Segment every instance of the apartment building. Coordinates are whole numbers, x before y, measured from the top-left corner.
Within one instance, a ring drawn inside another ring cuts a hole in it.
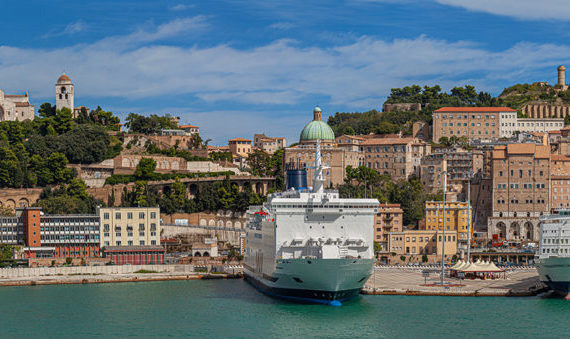
[[[282,137],[268,137],[263,134],[254,134],[253,146],[266,152],[270,154],[274,154],[277,150],[286,148],[286,138]]]
[[[231,153],[235,156],[237,156],[247,158],[252,151],[252,147],[251,140],[244,138],[234,138],[229,140],[229,149]]]
[[[458,240],[467,240],[469,233],[469,224],[472,213],[467,202],[454,202],[446,201],[445,206],[445,231],[457,231]],[[443,210],[443,201],[425,201],[425,230],[443,230],[444,215]],[[471,233],[473,233],[473,227],[471,227]]]
[[[414,138],[374,138],[363,141],[360,146],[364,156],[363,166],[374,169],[382,174],[387,174],[391,176],[393,180],[406,180],[412,175],[420,176],[421,159],[431,152],[431,146],[424,142]]]
[[[537,133],[547,133],[551,131],[558,131],[564,127],[564,118],[517,118],[517,132]]]
[[[379,204],[378,211],[375,216],[374,229],[374,241],[378,243],[380,246],[381,251],[388,251],[388,232],[401,232],[403,224],[403,211],[401,208],[400,204]]]
[[[433,140],[437,142],[443,137],[449,138],[453,136],[460,137],[466,137],[470,140],[481,139],[495,139],[512,136],[517,128],[517,111],[507,107],[443,107],[433,112]]]
[[[367,139],[361,136],[346,135],[342,135],[340,136],[335,138],[336,143],[338,148],[343,148],[354,151],[359,151],[360,149],[360,144]]]
[[[100,219],[101,225],[100,231],[101,247],[114,246],[137,246],[160,245],[160,212],[159,207],[128,207],[124,208],[98,208],[97,213]]]
[[[441,255],[442,253],[444,239],[443,238],[443,231],[433,230],[404,230],[400,232],[391,232],[388,234],[389,244],[389,251],[398,255]],[[445,254],[451,256],[457,253],[457,231],[445,231]]]
[[[534,144],[510,144],[505,146],[495,146],[492,155],[492,167],[493,189],[492,197],[493,205],[493,216],[488,219],[488,227],[489,237],[496,233],[499,237],[509,240],[517,240],[534,241],[538,239],[538,217],[550,210],[550,146]]]
[[[436,193],[443,190],[443,162],[446,161],[447,173],[447,185],[454,187],[456,191],[462,192],[467,190],[467,181],[474,175],[483,170],[483,152],[476,150],[470,151],[460,148],[451,147],[453,148],[434,148],[432,153],[423,157],[421,161],[421,181],[426,191],[432,193]]]

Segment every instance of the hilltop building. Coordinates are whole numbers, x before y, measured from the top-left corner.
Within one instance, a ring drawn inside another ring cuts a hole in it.
[[[286,148],[286,138],[282,137],[268,137],[264,134],[254,134],[253,147],[264,151],[270,154],[274,154],[277,150]]]
[[[34,105],[31,105],[29,101],[29,96],[27,92],[23,95],[7,95],[0,89],[0,121],[16,121],[33,120],[35,116],[35,112]]]
[[[56,109],[59,110],[65,107],[69,109],[73,112],[75,107],[74,104],[74,86],[70,78],[65,73],[60,76],[55,86],[56,88]]]

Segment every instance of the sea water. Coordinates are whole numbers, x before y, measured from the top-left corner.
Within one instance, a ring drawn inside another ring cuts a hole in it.
[[[191,336],[211,338],[244,337],[328,337],[409,338],[444,337],[568,337],[570,333],[570,301],[543,298],[394,296],[362,296],[339,307],[293,303],[265,296],[242,280],[193,280],[154,282],[16,287],[0,287],[1,314],[0,319],[0,338],[27,337],[87,337],[91,336],[114,337],[187,337]]]

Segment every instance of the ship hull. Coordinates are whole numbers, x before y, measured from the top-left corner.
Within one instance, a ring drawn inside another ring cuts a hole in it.
[[[570,298],[570,258],[562,257],[549,257],[549,258],[537,260],[537,271],[538,271],[540,280],[557,293],[568,299]]]
[[[374,259],[284,259],[276,261],[276,268],[271,275],[256,274],[253,269],[246,266],[244,271],[246,280],[263,292],[271,296],[288,299],[294,301],[320,303],[336,305],[358,296],[362,287],[371,275],[374,263]]]

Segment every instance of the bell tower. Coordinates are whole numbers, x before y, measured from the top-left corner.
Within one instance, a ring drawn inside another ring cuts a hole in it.
[[[58,80],[56,84],[56,109],[59,110],[65,107],[69,108],[73,113],[74,107],[74,87],[72,81],[64,72]]]

